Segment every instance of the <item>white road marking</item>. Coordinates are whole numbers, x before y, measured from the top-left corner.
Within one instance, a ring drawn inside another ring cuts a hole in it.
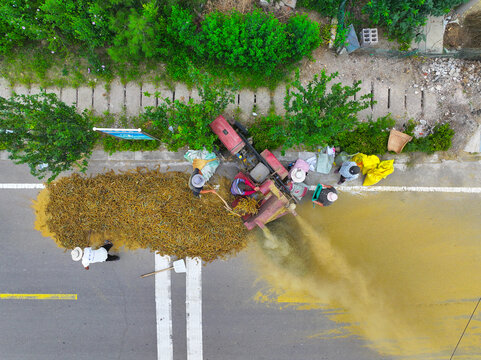
[[[0,184],[0,189],[44,189],[45,185],[41,183],[2,183],[4,184]]]
[[[171,283],[171,271],[166,271],[155,274],[155,291],[156,313],[157,335],[157,356],[158,360],[173,360],[173,354],[172,323]],[[161,256],[155,253],[155,269],[156,271],[170,267],[170,256]]]
[[[433,192],[456,193],[481,193],[481,187],[421,187],[399,186],[340,186],[336,188],[341,191],[352,192]]]
[[[202,276],[201,272],[202,268],[202,262],[200,258],[186,258],[186,313],[187,347],[187,360],[203,360],[203,354],[202,321],[202,287],[201,289]]]

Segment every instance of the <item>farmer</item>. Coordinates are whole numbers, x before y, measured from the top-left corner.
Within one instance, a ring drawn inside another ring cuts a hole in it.
[[[106,241],[105,244],[98,249],[93,251],[92,247],[87,247],[82,250],[80,247],[76,247],[71,253],[72,259],[76,261],[82,260],[82,264],[86,270],[89,270],[89,264],[93,263],[109,261],[114,261],[119,260],[119,256],[113,255],[108,254],[108,252],[113,245],[110,241]]]
[[[235,178],[231,186],[231,193],[234,195],[247,196],[251,195],[255,193],[260,189],[256,186],[250,182],[247,178],[239,177]]]
[[[355,162],[351,161],[344,161],[342,165],[336,172],[340,172],[340,179],[338,183],[339,185],[344,183],[346,181],[351,181],[356,179],[359,177],[360,169]]]
[[[316,189],[315,193],[312,200],[314,204],[324,207],[328,206],[335,202],[338,198],[337,190],[333,187],[330,185],[319,184],[319,185]]]
[[[193,192],[194,196],[198,197],[206,182],[204,177],[201,172],[198,168],[195,168],[189,180],[189,187]]]

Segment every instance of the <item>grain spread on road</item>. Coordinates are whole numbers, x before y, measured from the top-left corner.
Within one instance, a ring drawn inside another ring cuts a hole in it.
[[[39,195],[34,205],[36,212],[36,221],[35,228],[44,235],[54,238],[58,245],[68,249],[100,245],[107,239],[113,242],[116,248],[123,246],[130,249],[147,248],[162,255],[175,256],[179,258],[192,257],[199,257],[208,262],[236,253],[246,246],[247,238],[247,231],[239,217],[229,216],[220,199],[212,194],[204,194],[199,198],[194,197],[188,186],[188,175],[180,172],[164,172],[140,168],[120,173],[112,171],[91,177],[74,174],[49,184]],[[230,199],[229,182],[226,178],[219,178],[220,188],[217,192],[225,199]]]

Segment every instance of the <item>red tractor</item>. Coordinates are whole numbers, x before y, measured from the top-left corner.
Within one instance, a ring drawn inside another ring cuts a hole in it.
[[[211,129],[219,138],[229,152],[243,164],[245,170],[238,173],[236,177],[247,179],[258,186],[260,192],[263,196],[259,203],[260,206],[257,214],[245,216],[243,219],[246,227],[251,230],[257,226],[263,228],[265,224],[289,213],[295,214],[296,202],[295,198],[291,196],[287,183],[287,179],[288,171],[270,151],[266,149],[259,154],[247,139],[248,134],[245,128],[240,124],[236,122],[232,125],[236,126],[237,131],[229,124],[223,116],[218,116],[210,125]]]

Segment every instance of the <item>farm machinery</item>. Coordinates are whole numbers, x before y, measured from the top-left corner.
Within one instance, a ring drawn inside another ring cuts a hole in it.
[[[238,173],[235,178],[239,178],[247,180],[257,186],[260,194],[259,208],[257,214],[253,215],[247,215],[243,217],[244,224],[250,231],[258,225],[261,229],[268,223],[289,213],[296,215],[295,209],[297,200],[291,195],[288,184],[288,171],[272,153],[266,149],[259,153],[247,139],[248,134],[245,128],[240,124],[235,121],[232,125],[222,116],[218,116],[210,125],[211,129],[219,138],[222,143],[231,155],[241,163],[243,170]]]

